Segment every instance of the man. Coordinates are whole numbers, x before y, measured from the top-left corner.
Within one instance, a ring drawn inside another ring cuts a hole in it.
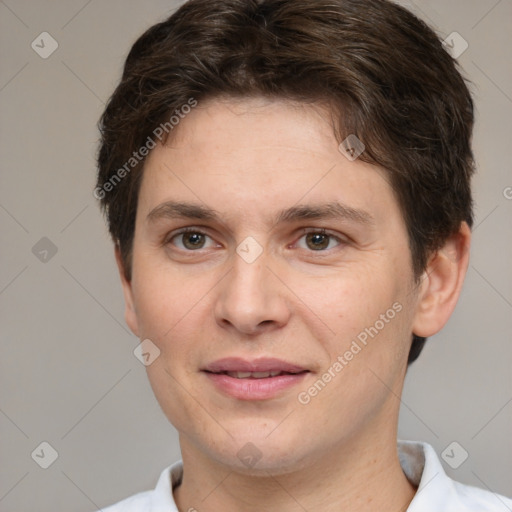
[[[134,44],[125,65],[123,76],[102,117],[98,183],[95,192],[107,214],[125,295],[127,324],[142,341],[150,382],[163,411],[179,433],[183,460],[164,470],[155,490],[130,497],[107,511],[367,511],[495,511],[512,509],[511,500],[450,481],[429,444],[396,442],[399,403],[407,366],[418,356],[425,341],[443,327],[456,305],[468,264],[472,210],[470,186],[473,164],[470,142],[474,108],[465,82],[433,31],[406,10],[385,0],[190,0],[166,21],[151,28]]]

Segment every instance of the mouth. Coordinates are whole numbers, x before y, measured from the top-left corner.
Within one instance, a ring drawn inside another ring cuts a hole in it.
[[[301,374],[307,372],[307,370],[296,372],[289,372],[277,370],[272,371],[264,371],[256,372],[236,371],[214,372],[206,372],[221,375],[226,375],[232,378],[241,379],[264,379],[276,377],[284,375],[296,375]]]
[[[310,371],[301,366],[277,359],[267,359],[247,360],[239,358],[226,358],[214,362],[206,366],[202,371],[218,392],[240,400],[267,400],[281,395],[294,386],[301,382]]]

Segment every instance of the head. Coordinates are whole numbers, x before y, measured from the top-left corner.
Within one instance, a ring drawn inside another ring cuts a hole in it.
[[[141,339],[150,338],[162,355],[147,369],[154,389],[165,412],[180,431],[202,422],[190,439],[209,439],[210,446],[227,432],[239,442],[253,438],[268,449],[272,441],[262,442],[264,426],[284,417],[275,401],[235,401],[244,415],[234,412],[217,434],[207,434],[199,411],[191,404],[178,419],[177,404],[201,395],[203,386],[214,411],[226,410],[234,399],[216,395],[203,371],[213,360],[232,355],[290,357],[308,372],[303,382],[309,387],[328,371],[329,387],[301,395],[319,414],[336,401],[344,411],[345,440],[363,425],[376,424],[397,407],[389,405],[389,389],[400,390],[407,365],[417,358],[427,337],[442,328],[456,303],[464,275],[472,216],[470,181],[474,166],[470,145],[474,106],[464,80],[434,32],[405,9],[385,0],[190,0],[167,20],[150,28],[135,43],[126,60],[123,75],[102,116],[97,195],[106,213],[127,301],[127,323]],[[339,372],[332,364],[349,350],[353,355]],[[381,389],[362,407],[355,407],[373,386]],[[198,227],[188,237],[177,233],[179,227]],[[260,426],[247,426],[247,417],[259,416]],[[216,452],[219,458],[230,457],[228,448]],[[293,406],[282,397],[276,402],[288,409]],[[332,431],[339,431],[334,409]]]

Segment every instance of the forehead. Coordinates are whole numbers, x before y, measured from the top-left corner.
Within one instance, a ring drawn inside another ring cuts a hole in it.
[[[296,155],[294,166],[301,165],[303,157],[325,159],[333,145],[337,146],[328,111],[320,105],[256,97],[254,98],[225,98],[211,99],[201,103],[180,122],[176,131],[172,133],[167,146],[178,151],[185,147],[190,151],[189,158],[207,158],[210,166],[223,166],[238,159],[240,171],[258,164],[262,171],[274,164],[285,163]]]
[[[207,204],[210,208],[221,212],[234,204],[254,213],[258,207],[277,212],[285,205],[340,202],[355,210],[389,206],[394,197],[383,170],[358,159],[351,161],[342,154],[335,136],[329,113],[322,106],[293,102],[251,98],[210,100],[200,104],[181,120],[166,145],[158,145],[149,155],[145,165],[139,205],[146,215],[160,203],[177,199]]]

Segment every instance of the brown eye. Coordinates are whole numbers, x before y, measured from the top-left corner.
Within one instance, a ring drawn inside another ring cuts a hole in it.
[[[179,249],[185,251],[193,251],[215,246],[215,244],[211,237],[200,231],[195,229],[185,229],[171,237],[167,243],[175,246]]]
[[[329,244],[329,235],[318,233],[311,233],[306,236],[306,242],[309,248],[316,250],[321,250],[327,248]]]
[[[184,233],[182,235],[183,245],[188,249],[196,249],[204,247],[205,237],[202,233]]]
[[[332,234],[325,233],[324,229],[315,231],[305,232],[304,236],[300,240],[298,244],[300,248],[306,249],[311,251],[322,252],[332,248],[342,243],[339,238]],[[305,243],[301,242],[304,238]]]

